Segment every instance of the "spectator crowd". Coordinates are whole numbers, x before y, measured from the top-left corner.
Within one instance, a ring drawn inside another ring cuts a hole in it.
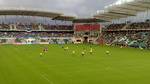
[[[103,32],[103,37],[106,44],[111,45],[127,46],[132,47],[144,49],[145,48],[149,49],[150,47],[150,22],[148,21],[149,22],[145,21],[147,22],[132,23],[128,23],[116,24],[109,25]],[[122,30],[123,29],[125,30]]]
[[[23,30],[73,30],[73,25],[58,25],[44,24],[38,24],[32,23],[28,24],[20,23],[15,23],[11,24],[1,23],[0,26],[0,30],[20,30],[18,31]]]

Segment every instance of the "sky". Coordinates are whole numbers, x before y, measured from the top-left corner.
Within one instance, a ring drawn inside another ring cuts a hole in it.
[[[24,8],[33,9],[31,8],[43,10],[44,8],[44,10],[48,10],[52,12],[57,12],[65,14],[63,15],[68,15],[80,17],[85,18],[90,17],[94,14],[95,14],[97,10],[103,10],[104,8],[104,6],[106,6],[115,2],[117,0],[0,0],[0,8],[8,8],[6,7],[11,8],[11,7],[16,8]]]

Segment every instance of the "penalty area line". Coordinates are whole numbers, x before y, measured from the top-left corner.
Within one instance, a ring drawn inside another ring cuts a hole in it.
[[[55,84],[53,82],[49,80],[46,76],[46,74],[41,74],[43,73],[40,74],[43,79],[47,80],[50,84]]]

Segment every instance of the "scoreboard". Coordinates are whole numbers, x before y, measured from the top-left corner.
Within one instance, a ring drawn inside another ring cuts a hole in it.
[[[79,23],[81,24],[78,23],[76,24],[74,24],[74,29],[76,32],[81,31],[100,31],[101,29],[101,25],[96,23],[92,24],[93,23],[89,24],[83,24]]]

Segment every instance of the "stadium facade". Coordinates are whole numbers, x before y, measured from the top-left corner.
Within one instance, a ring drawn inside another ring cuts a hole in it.
[[[66,16],[60,13],[55,13],[47,11],[32,10],[18,9],[1,9],[0,12],[0,43],[3,44],[61,44],[76,43],[80,43],[87,42],[96,43],[97,40],[99,35],[100,27],[101,27],[99,23],[90,23],[85,22],[76,23],[78,22],[73,22],[75,19],[75,17],[71,16]]]
[[[72,22],[68,21],[52,20],[52,18],[60,16],[63,17],[62,14],[45,11],[32,10],[12,9],[6,9],[4,10],[0,10],[0,43],[3,44],[45,44],[58,43],[60,44],[69,43],[72,38],[74,33],[73,28]]]
[[[19,9],[6,9],[0,10],[0,43],[3,44],[55,44],[82,43],[103,44],[124,46],[135,47],[143,49],[144,48],[150,48],[150,13],[149,15],[150,11],[149,12],[150,7],[149,5],[150,1],[148,0],[119,0],[119,1],[115,3],[108,6],[106,6],[104,10],[98,11],[96,15],[94,15],[94,18],[84,18],[77,19],[76,17],[70,16],[66,16],[60,13],[55,13],[47,11],[31,10]]]

